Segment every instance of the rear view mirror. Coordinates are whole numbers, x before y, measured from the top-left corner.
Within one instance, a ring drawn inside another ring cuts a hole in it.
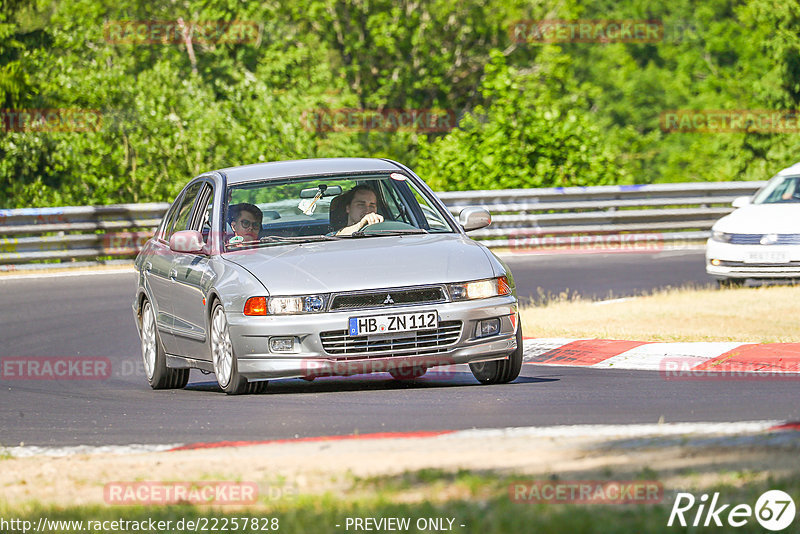
[[[748,205],[752,202],[751,201],[750,197],[746,196],[742,196],[735,198],[733,202],[732,201],[732,206],[736,208],[740,208]]]
[[[480,207],[466,207],[459,213],[459,224],[463,227],[465,231],[469,231],[483,228],[491,224],[491,214],[486,208]]]
[[[182,230],[172,234],[169,239],[169,247],[173,252],[188,253],[198,253],[203,251],[204,244],[201,232],[194,230]]]
[[[300,198],[312,198],[316,197],[320,192],[322,197],[330,197],[339,195],[343,192],[341,186],[329,186],[321,183],[318,187],[305,189],[301,191]]]

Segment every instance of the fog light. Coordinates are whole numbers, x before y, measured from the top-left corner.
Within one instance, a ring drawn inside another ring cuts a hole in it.
[[[295,337],[271,337],[269,343],[271,352],[276,352],[287,353],[294,352],[294,345]]]
[[[500,322],[499,318],[478,321],[476,329],[476,337],[484,337],[494,335],[500,332]]]
[[[722,262],[718,259],[711,259],[710,263],[715,266],[719,266],[721,263]]]

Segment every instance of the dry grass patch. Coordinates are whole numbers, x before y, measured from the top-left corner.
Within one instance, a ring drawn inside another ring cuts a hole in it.
[[[765,343],[788,342],[800,342],[800,332],[797,328],[797,321],[800,310],[800,286],[771,286],[722,290],[712,289],[683,289],[663,291],[649,295],[603,302],[595,302],[564,296],[538,306],[525,306],[521,311],[524,335],[532,337],[545,337],[620,339],[647,341],[739,341]]]

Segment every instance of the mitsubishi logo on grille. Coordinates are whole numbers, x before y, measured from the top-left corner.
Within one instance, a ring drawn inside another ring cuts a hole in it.
[[[390,294],[387,294],[386,298],[383,302],[383,305],[388,305],[393,304],[395,303]]]
[[[779,236],[776,234],[766,234],[761,238],[760,243],[760,244],[765,245],[772,245],[778,242]]]

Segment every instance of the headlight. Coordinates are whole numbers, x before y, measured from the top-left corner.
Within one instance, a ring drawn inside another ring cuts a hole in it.
[[[712,234],[711,237],[714,241],[726,243],[730,242],[732,234],[727,233],[715,230],[712,230]]]
[[[327,302],[327,295],[311,295],[309,296],[277,297],[252,297],[247,300],[244,310],[244,315],[255,315],[259,316],[308,313],[312,313],[325,311]]]
[[[454,284],[450,284],[449,287],[451,298],[455,301],[463,300],[480,299],[511,294],[511,289],[506,276],[483,280]]]

